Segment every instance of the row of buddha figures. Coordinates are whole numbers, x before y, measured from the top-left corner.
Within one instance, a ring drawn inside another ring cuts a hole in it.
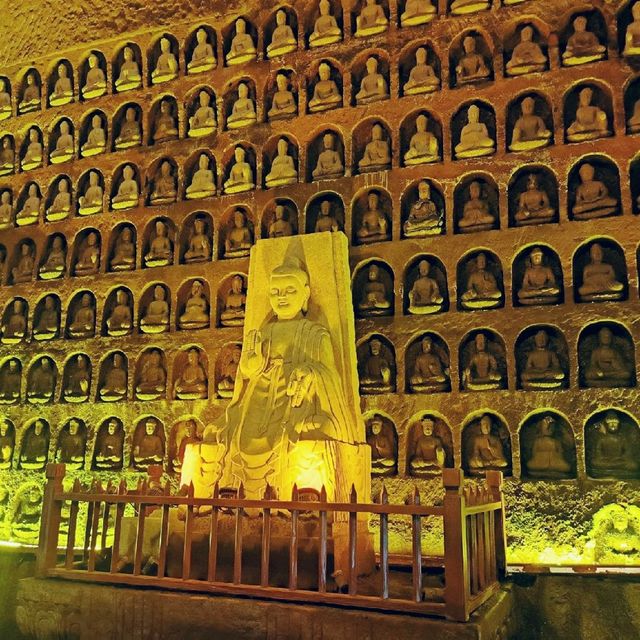
[[[584,455],[587,476],[591,478],[640,479],[640,429],[635,418],[622,410],[611,408],[596,413],[585,421],[583,452],[569,420],[559,412],[550,409],[537,411],[523,420],[518,429],[521,468],[520,477],[524,479],[551,481],[576,478],[578,473],[578,457]],[[397,430],[391,417],[381,412],[371,412],[366,421],[367,439],[372,451],[372,475],[384,477],[398,475],[400,458],[408,476],[429,477],[441,473],[442,469],[454,466],[454,444],[451,428],[443,416],[433,413],[424,413],[412,418],[404,436],[404,452],[399,452]],[[460,458],[463,469],[470,475],[480,475],[489,470],[499,470],[510,476],[513,470],[512,451],[514,437],[503,418],[493,411],[472,413],[462,424]]]

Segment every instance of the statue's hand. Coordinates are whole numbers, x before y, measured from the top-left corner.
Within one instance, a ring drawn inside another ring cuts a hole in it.
[[[297,367],[291,374],[287,390],[287,395],[290,399],[291,407],[296,408],[301,406],[305,398],[308,394],[310,392],[313,381],[313,373],[308,367]]]
[[[317,431],[324,431],[326,426],[330,422],[325,414],[314,414],[309,416],[303,421],[296,424],[295,429],[296,433],[301,434]]]
[[[263,339],[261,333],[256,330],[251,330],[247,337],[247,348],[243,349],[241,361],[241,369],[245,375],[249,376],[257,372],[260,368],[262,364],[262,349]]]

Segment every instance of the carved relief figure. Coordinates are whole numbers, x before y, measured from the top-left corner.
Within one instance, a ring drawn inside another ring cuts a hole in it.
[[[237,209],[233,212],[232,221],[232,226],[227,232],[225,239],[225,246],[224,257],[229,258],[244,257],[249,255],[250,248],[253,244],[253,232],[242,209]]]
[[[91,127],[88,132],[86,141],[81,147],[81,157],[89,157],[101,154],[106,151],[106,133],[104,129],[101,116],[96,113],[91,120]]]
[[[172,105],[171,101],[167,99],[163,99],[160,103],[160,110],[155,119],[153,135],[153,143],[160,143],[172,140],[178,138],[178,127],[176,119],[172,112]]]
[[[224,185],[224,190],[226,194],[237,193],[255,189],[255,182],[252,167],[246,160],[246,152],[244,148],[240,146],[236,146],[234,153],[234,159],[229,171],[229,176]]]
[[[371,129],[371,139],[366,145],[362,157],[358,163],[360,171],[381,171],[390,168],[391,164],[391,151],[390,144],[384,137],[384,128],[376,122]]]
[[[15,428],[6,419],[0,420],[0,469],[5,470],[10,469],[12,463],[15,445]]]
[[[18,105],[18,113],[22,114],[42,109],[41,108],[41,97],[39,80],[35,71],[30,71],[26,77],[26,84],[20,101]]]
[[[57,336],[59,330],[60,318],[60,313],[53,296],[49,295],[44,298],[44,304],[39,313],[38,317],[34,319],[34,327],[33,332],[35,340],[46,340],[51,339]]]
[[[627,387],[633,383],[634,370],[633,361],[633,349],[628,340],[615,336],[609,327],[605,326],[598,330],[597,336],[589,336],[590,340],[579,346],[582,374],[584,386],[597,388],[608,387]]]
[[[135,178],[135,172],[132,165],[125,165],[122,171],[122,177],[118,185],[117,192],[112,198],[111,206],[115,210],[119,210],[132,208],[138,205],[139,193],[138,184]]]
[[[135,108],[131,106],[126,109],[124,121],[121,123],[119,135],[115,138],[115,150],[121,150],[141,145],[142,141],[142,136],[141,125],[137,118],[137,112]]]
[[[122,400],[126,398],[127,388],[127,371],[122,354],[118,353],[114,353],[109,362],[105,364],[106,370],[102,384],[99,390],[99,396],[102,401],[109,402]]]
[[[29,373],[27,384],[27,398],[30,402],[39,404],[50,402],[53,398],[56,380],[56,372],[52,360],[46,356],[40,358],[32,367]]]
[[[49,438],[49,426],[41,419],[36,419],[32,426],[29,427],[23,437],[20,455],[20,469],[33,470],[39,471],[44,469],[48,458]]]
[[[531,251],[527,260],[522,280],[522,284],[517,293],[519,303],[523,305],[553,304],[559,301],[561,294],[561,286],[552,268],[545,263],[545,256],[543,250],[538,247],[534,247]]]
[[[627,27],[625,34],[625,44],[624,46],[623,55],[628,57],[640,55],[640,4],[636,1],[631,5],[632,21]]]
[[[246,32],[247,22],[242,18],[238,18],[235,22],[235,34],[231,42],[230,49],[226,56],[226,64],[229,66],[242,64],[256,58],[257,53],[252,36]]]
[[[143,360],[138,379],[136,382],[136,395],[139,400],[153,400],[161,398],[165,394],[166,386],[166,372],[163,366],[161,352],[157,349],[152,349],[143,356]]]
[[[463,389],[469,391],[482,391],[502,388],[506,387],[506,377],[503,373],[504,367],[504,356],[498,345],[493,343],[484,333],[478,332],[475,336],[472,344],[466,349],[466,355],[463,359],[462,384]]]
[[[430,273],[432,269],[428,259],[422,259],[418,264],[418,273],[408,295],[409,301],[408,311],[412,314],[426,314],[437,313],[443,309],[444,299],[437,281]]]
[[[286,138],[279,138],[277,145],[277,155],[273,158],[270,171],[267,175],[265,181],[268,188],[290,184],[294,184],[298,179],[298,173],[296,168],[294,159],[288,152],[289,145]]]
[[[1,340],[3,344],[17,344],[25,338],[27,325],[27,309],[25,303],[22,299],[15,299],[7,308],[4,314],[1,328],[2,334]]]
[[[432,393],[446,391],[450,389],[449,364],[447,354],[439,350],[430,336],[424,336],[420,342],[420,351],[415,357],[413,365],[409,370],[409,388],[412,393]]]
[[[583,64],[599,60],[604,59],[606,55],[606,47],[600,44],[598,37],[592,32],[587,29],[588,19],[583,16],[579,16],[574,19],[573,24],[574,33],[569,38],[565,50],[562,55],[562,61],[565,66],[571,66]]]
[[[421,477],[440,472],[445,465],[447,456],[446,445],[441,436],[435,433],[436,427],[436,423],[432,416],[424,415],[416,426],[419,431],[419,434],[413,444],[413,449],[409,457],[409,473],[413,476]]]
[[[636,478],[640,467],[638,460],[638,447],[637,426],[632,424],[629,418],[617,410],[609,410],[586,431],[586,444],[587,456],[586,463],[588,476],[599,478]]]
[[[109,316],[106,321],[107,330],[107,334],[111,336],[122,336],[131,332],[133,324],[132,319],[132,312],[129,294],[125,289],[122,288],[115,291],[115,302]]]
[[[143,423],[143,430],[139,428],[136,431],[133,444],[132,461],[132,466],[139,471],[146,471],[152,465],[158,465],[162,464],[164,458],[165,448],[164,440],[160,435],[162,427],[157,418],[146,418]]]
[[[418,185],[418,197],[411,205],[408,218],[403,225],[403,230],[405,237],[425,237],[442,233],[444,228],[444,213],[432,199],[430,184],[425,180],[421,180]]]
[[[257,119],[255,104],[253,99],[249,97],[249,87],[245,82],[240,82],[237,88],[238,98],[234,101],[231,112],[227,118],[227,128],[232,129],[245,127],[256,123]]]
[[[97,273],[99,268],[100,258],[100,246],[98,236],[96,232],[91,231],[81,242],[79,247],[76,261],[74,269],[75,275],[79,276],[90,275]]]
[[[318,68],[318,73],[319,79],[315,85],[312,98],[309,102],[308,107],[311,113],[337,108],[342,105],[342,96],[338,87],[335,81],[331,79],[331,67],[325,62],[321,62]]]
[[[60,278],[64,273],[66,266],[66,248],[64,245],[63,237],[60,235],[56,235],[51,242],[51,245],[46,260],[39,269],[39,278],[46,280]]]
[[[20,246],[20,254],[17,260],[16,266],[11,269],[13,283],[17,284],[31,281],[33,274],[34,264],[33,249],[31,245],[26,242]]]
[[[193,74],[202,73],[214,69],[217,63],[213,47],[209,41],[209,37],[205,29],[199,28],[196,33],[196,40],[197,44],[194,48],[191,58],[187,65],[187,74]]]
[[[521,387],[526,390],[547,390],[561,388],[566,385],[567,375],[562,365],[556,349],[550,342],[549,334],[544,330],[538,330],[533,337],[533,343],[527,353],[523,368],[520,374]]]
[[[367,196],[367,209],[362,214],[359,220],[359,225],[356,230],[356,236],[359,243],[364,244],[389,240],[391,239],[391,231],[387,216],[380,204],[380,198],[377,192],[371,191]]]
[[[342,38],[342,32],[335,17],[331,13],[331,6],[329,0],[320,0],[319,5],[319,16],[315,21],[313,31],[309,37],[309,47],[313,48],[339,42]]]
[[[381,33],[388,28],[388,20],[382,7],[377,4],[377,0],[364,0],[363,5],[356,19],[356,28],[355,37],[365,37]]]
[[[481,474],[488,470],[500,470],[504,472],[510,466],[505,449],[504,440],[505,436],[501,431],[499,425],[493,421],[491,415],[485,414],[477,421],[466,428],[468,431],[464,450],[463,461],[469,472],[473,475]],[[508,436],[506,436],[507,441],[508,445]]]
[[[503,294],[497,278],[493,273],[494,269],[488,266],[486,254],[481,252],[476,256],[474,260],[469,260],[470,264],[467,270],[466,288],[460,297],[461,308],[470,310],[477,309],[488,309],[500,306],[503,302]]]
[[[13,404],[19,401],[20,397],[21,383],[21,368],[19,360],[15,358],[11,358],[0,367],[0,404]],[[5,443],[7,425],[5,420],[0,420],[0,470],[5,460],[2,449]]]
[[[157,84],[171,80],[177,77],[178,69],[178,63],[176,58],[171,49],[171,43],[168,38],[164,37],[160,39],[160,54],[156,62],[156,65],[152,72],[151,76],[153,84]]]
[[[618,209],[618,203],[617,199],[611,196],[609,190],[603,181],[595,179],[596,170],[594,166],[588,163],[584,163],[580,167],[578,171],[580,182],[575,191],[575,200],[571,212],[574,218],[578,220],[596,218],[608,216],[616,213]]]
[[[551,415],[545,415],[534,425],[535,433],[527,438],[527,432],[523,429],[521,433],[524,465],[527,475],[533,478],[552,479],[559,479],[571,477],[572,473],[572,465],[569,461],[569,455],[573,448],[573,440],[570,433],[563,429],[556,419]]]
[[[106,77],[104,72],[100,65],[98,57],[94,54],[90,54],[87,61],[88,69],[86,76],[85,84],[82,88],[82,97],[87,100],[102,96],[106,93]]]
[[[187,362],[183,364],[182,369],[174,384],[174,397],[183,400],[203,399],[207,398],[207,375],[202,363],[199,350],[193,346],[187,353]]]
[[[186,199],[197,199],[209,197],[215,195],[216,189],[214,173],[210,166],[210,158],[203,152],[198,159],[198,167],[194,172],[190,184],[187,186],[185,195]]]
[[[224,301],[223,309],[220,315],[220,324],[223,326],[240,326],[244,323],[246,300],[246,294],[243,277],[237,273],[231,280],[231,288]]]
[[[205,218],[201,216],[196,216],[193,220],[188,246],[184,256],[185,263],[205,262],[211,260],[212,250],[211,242],[207,231]]]
[[[589,261],[584,267],[582,273],[582,284],[578,289],[579,300],[585,302],[619,300],[623,298],[625,291],[625,284],[617,280],[614,267],[609,263],[604,260],[604,252],[602,246],[596,242],[591,245],[589,249]]]
[[[194,280],[191,286],[189,296],[186,301],[183,313],[180,315],[178,323],[180,329],[186,330],[191,329],[200,329],[209,326],[209,304],[204,289],[202,281],[198,280]]]
[[[539,148],[546,146],[551,143],[552,133],[547,128],[543,119],[539,116],[535,114],[535,100],[529,96],[523,99],[521,105],[521,110],[522,114],[517,120],[514,126],[511,143],[509,149],[513,151],[521,151]]]
[[[271,42],[267,47],[267,58],[273,58],[288,53],[297,49],[297,40],[292,28],[287,22],[287,14],[283,9],[279,9],[276,13],[276,27],[273,32]]]
[[[54,149],[50,152],[50,161],[52,164],[56,164],[64,162],[72,158],[74,153],[74,139],[70,129],[70,124],[66,119],[59,123],[58,134]]]
[[[75,403],[83,402],[88,400],[91,378],[91,373],[90,364],[86,356],[80,354],[67,364],[65,372],[65,378],[63,386],[63,397],[66,402]]]
[[[378,72],[378,61],[375,57],[371,56],[366,60],[366,73],[362,79],[360,84],[360,88],[356,96],[356,102],[360,105],[390,98],[389,97],[389,91],[387,82],[383,75]]]
[[[514,76],[544,71],[548,62],[547,57],[538,43],[534,41],[534,31],[532,27],[527,24],[520,32],[520,40],[513,50],[510,59],[506,64],[506,71],[508,75]]]
[[[118,77],[115,82],[116,91],[121,92],[139,88],[142,84],[142,79],[139,66],[134,57],[134,53],[131,47],[127,46],[123,49],[123,60],[120,66]]]
[[[390,431],[394,428],[390,425],[387,425],[380,415],[375,414],[368,422],[367,427],[367,443],[371,448],[371,465],[372,475],[381,476],[388,476],[397,474],[397,455],[395,439]]]
[[[116,418],[110,418],[101,426],[97,436],[93,463],[92,467],[97,470],[114,471],[122,469],[123,463],[123,444],[124,436],[121,424]]]
[[[198,96],[199,105],[196,109],[193,116],[189,117],[189,126],[187,134],[190,138],[206,136],[212,133],[216,127],[216,121],[215,112],[211,104],[211,97],[208,92],[201,90]]]
[[[166,224],[162,220],[157,220],[154,226],[154,233],[147,253],[144,258],[146,267],[165,266],[171,264],[173,260],[173,244],[171,240],[168,236],[168,229]]]
[[[437,137],[428,130],[429,121],[426,115],[420,114],[416,120],[416,131],[410,139],[409,148],[404,156],[404,162],[406,166],[434,162],[439,161],[439,143]]]
[[[569,142],[580,142],[610,136],[611,132],[609,128],[608,116],[606,112],[596,105],[592,105],[593,91],[591,88],[587,87],[581,90],[579,94],[579,103],[576,111],[575,120],[571,123],[567,129],[566,137]]]
[[[489,79],[491,72],[483,56],[476,51],[476,38],[472,36],[468,36],[463,39],[463,52],[458,61],[456,68],[456,79],[457,83],[462,84]]]
[[[359,367],[360,389],[362,394],[373,394],[392,393],[395,388],[395,364],[392,351],[377,338],[371,338],[365,346],[365,350],[361,356],[362,360]]]
[[[404,27],[415,26],[425,24],[433,20],[436,14],[436,9],[433,5],[431,0],[407,0],[403,11],[401,15],[401,26]]]
[[[61,178],[57,184],[57,192],[50,206],[46,212],[45,217],[46,221],[49,222],[57,221],[65,218],[71,213],[71,202],[70,183],[67,178]]]
[[[338,231],[342,229],[342,225],[336,216],[332,213],[332,204],[330,200],[326,199],[321,201],[317,219],[316,220],[314,230],[315,233],[331,231],[332,232]]]
[[[58,445],[55,457],[57,462],[66,464],[68,468],[73,470],[80,469],[84,466],[84,462],[86,445],[86,429],[79,420],[75,418],[71,418],[60,433],[58,440]]]
[[[361,287],[361,291],[362,295],[357,303],[357,310],[360,316],[367,316],[386,315],[391,313],[392,307],[390,296],[384,281],[380,277],[380,269],[375,263],[370,265],[367,271],[367,279]]]
[[[286,73],[281,73],[276,74],[276,83],[277,89],[273,95],[271,107],[268,112],[268,117],[270,121],[291,117],[297,113],[297,106],[295,97],[289,86],[289,80]]]
[[[463,126],[460,135],[460,142],[456,145],[455,150],[456,158],[460,159],[490,155],[495,152],[495,141],[490,137],[488,129],[486,125],[480,121],[480,108],[476,105],[472,105],[468,108],[467,115],[467,124]]]
[[[317,163],[312,173],[313,180],[337,178],[344,175],[344,166],[342,156],[334,147],[335,143],[334,135],[330,133],[323,134],[322,144],[323,148],[318,157]]]
[[[235,344],[227,354],[221,365],[219,378],[217,388],[218,395],[222,398],[231,398],[232,396],[241,357],[241,347]]]
[[[150,334],[163,332],[168,329],[169,317],[169,306],[166,299],[167,296],[164,287],[160,285],[156,285],[153,290],[153,298],[149,303],[140,321],[141,332]]]
[[[102,212],[103,208],[103,189],[100,183],[100,175],[95,171],[89,171],[89,183],[84,194],[78,197],[79,208],[78,215],[89,215]]]
[[[26,171],[41,167],[43,163],[43,146],[41,142],[41,136],[39,130],[33,126],[29,131],[28,138],[28,143],[23,157],[21,161],[21,167],[23,171]]]
[[[461,233],[490,230],[495,227],[496,219],[487,196],[484,192],[482,184],[478,181],[473,181],[469,184],[468,197],[463,207],[462,214],[458,221],[458,228]]]
[[[516,225],[521,226],[548,222],[553,220],[556,216],[556,212],[555,208],[551,206],[549,197],[546,191],[540,187],[538,178],[536,174],[532,173],[528,175],[526,189],[518,195],[517,210],[515,214]]]
[[[423,47],[419,47],[415,53],[415,64],[410,71],[408,79],[403,88],[404,95],[412,95],[436,91],[440,85],[440,81],[432,65],[427,63],[427,49]]]
[[[115,242],[110,262],[110,270],[115,272],[122,271],[126,271],[135,269],[136,250],[136,246],[133,240],[133,232],[131,227],[125,226],[119,231],[118,236]]]
[[[85,338],[93,336],[95,328],[95,312],[94,303],[89,293],[84,293],[80,299],[80,303],[75,312],[72,312],[72,318],[68,328],[69,336],[73,338]]]

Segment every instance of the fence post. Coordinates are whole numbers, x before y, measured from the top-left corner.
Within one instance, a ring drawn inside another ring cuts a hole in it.
[[[503,481],[503,475],[501,471],[486,471],[486,481],[492,496],[492,501],[501,503],[501,509],[495,512],[495,554],[497,566],[498,578],[503,578],[506,573],[506,548],[505,517],[504,519],[505,510],[504,497],[502,489]]]
[[[466,519],[464,513],[463,485],[464,477],[462,470],[455,468],[443,469],[443,484],[445,489],[444,506],[444,519],[445,583],[445,596],[446,618],[457,621],[468,621],[468,602],[467,598],[469,581],[469,573],[466,538]]]
[[[36,571],[38,576],[45,576],[48,569],[55,565],[58,547],[58,539],[61,516],[62,503],[56,500],[56,494],[61,493],[63,488],[63,479],[65,475],[65,464],[48,464],[46,470],[47,483],[45,488],[38,547]]]

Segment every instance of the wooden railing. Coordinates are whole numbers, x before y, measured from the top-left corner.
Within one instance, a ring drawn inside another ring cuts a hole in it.
[[[324,491],[312,502],[296,489],[290,501],[275,500],[270,489],[262,500],[245,500],[241,489],[230,497],[216,487],[211,498],[194,498],[192,489],[185,495],[170,495],[169,484],[161,485],[156,471],[155,479],[140,481],[136,490],[128,492],[125,485],[103,487],[96,483],[84,490],[77,481],[70,492],[63,489],[64,465],[50,464],[48,470],[38,554],[38,575],[96,582],[206,592],[434,615],[462,621],[497,591],[505,566],[504,509],[501,472],[488,472],[482,487],[464,486],[461,469],[444,469],[443,478],[445,493],[443,506],[422,506],[416,489],[404,504],[389,504],[384,488],[377,503],[359,504],[354,490],[348,503],[327,502]],[[439,563],[444,569],[444,587],[427,589],[422,534],[426,522],[439,517],[444,537],[444,554]],[[408,567],[396,567],[389,549],[390,522],[408,518],[413,549]],[[378,568],[366,578],[359,577],[359,549],[367,532],[361,526],[369,519],[378,539]],[[331,575],[332,523],[341,513],[346,535],[346,571]],[[274,562],[272,532],[276,523],[282,560],[283,542],[282,530],[285,526],[284,562]],[[175,528],[177,510],[181,513],[178,558],[169,534]],[[287,566],[288,578],[285,584],[273,578],[274,567]],[[309,526],[313,526],[312,583],[309,587]],[[194,534],[199,531],[200,553],[204,542],[207,556],[194,557]],[[253,559],[247,548],[249,519],[253,522]],[[302,573],[297,564],[302,553],[306,563]]]

